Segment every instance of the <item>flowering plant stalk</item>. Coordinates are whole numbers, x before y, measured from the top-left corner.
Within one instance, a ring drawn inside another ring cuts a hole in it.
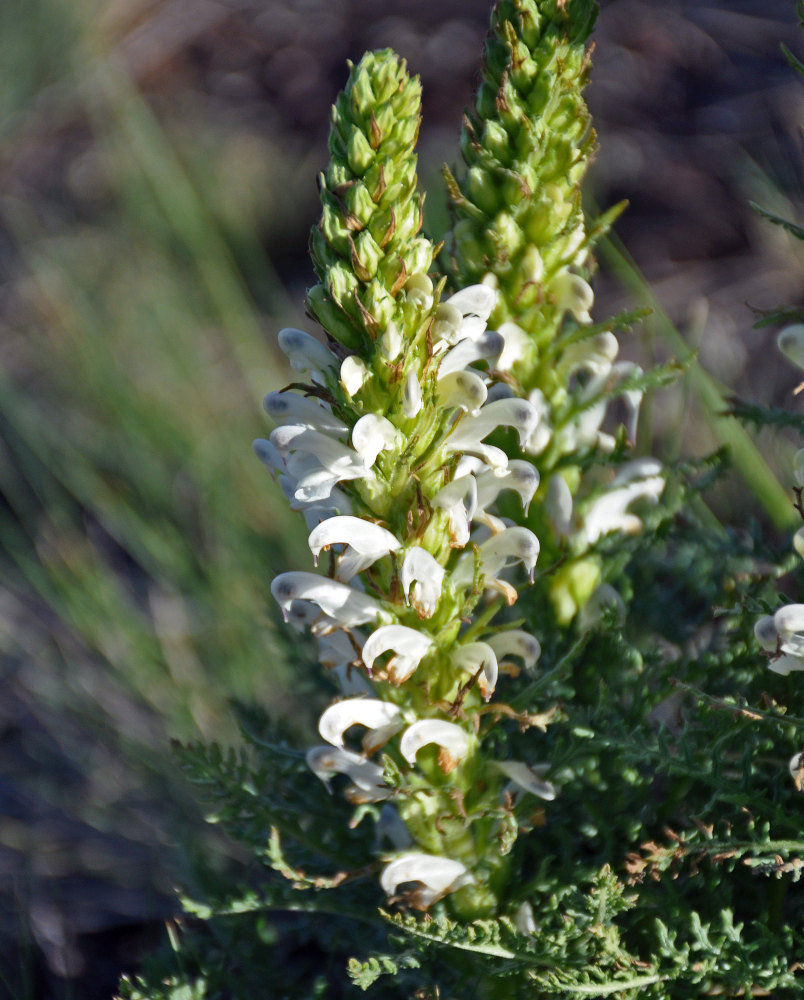
[[[801,789],[800,694],[792,687],[769,695],[758,643],[766,649],[778,682],[789,683],[804,662],[802,605],[777,607],[773,579],[791,568],[789,553],[774,560],[753,536],[713,529],[687,502],[722,472],[720,455],[668,473],[648,458],[623,463],[605,486],[585,483],[586,470],[623,459],[644,387],[665,378],[617,361],[616,321],[593,324],[590,247],[613,216],[588,224],[578,190],[595,142],[581,94],[589,65],[586,41],[597,8],[587,0],[499,0],[494,9],[479,93],[462,135],[466,171],[447,180],[455,221],[437,277],[439,246],[421,233],[422,205],[415,178],[420,86],[390,50],[367,54],[352,71],[333,109],[329,165],[320,178],[322,215],[311,242],[318,284],[308,293],[308,310],[324,330],[325,343],[298,329],[282,330],[278,340],[299,380],[264,400],[275,429],[254,448],[309,527],[310,564],[275,576],[270,588],[288,625],[313,638],[321,667],[340,690],[318,719],[320,743],[297,752],[252,712],[243,719],[249,749],[184,748],[181,761],[215,800],[214,816],[278,876],[224,885],[185,906],[199,918],[218,917],[212,950],[200,949],[192,995],[250,995],[275,969],[261,913],[309,913],[323,922],[325,955],[348,958],[353,986],[365,990],[383,976],[385,993],[396,996],[699,998],[716,995],[801,996],[795,934],[804,923],[804,901],[793,887],[804,866],[795,797]],[[325,962],[312,977],[287,968],[287,996],[326,995],[333,981]],[[607,401],[618,394],[626,398],[625,430],[603,430]],[[210,955],[245,954],[236,988]],[[796,742],[789,782],[777,743]],[[803,336],[786,332],[782,346],[799,359]],[[768,415],[744,408],[742,416],[769,423]],[[188,975],[159,980],[183,990]]]

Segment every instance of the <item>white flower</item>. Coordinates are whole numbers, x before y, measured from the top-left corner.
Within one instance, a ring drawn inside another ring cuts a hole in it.
[[[377,602],[363,593],[342,583],[309,572],[293,571],[278,575],[271,584],[271,592],[283,611],[283,617],[287,620],[290,608],[294,601],[308,601],[318,605],[324,613],[342,625],[354,626],[377,620],[382,614],[382,609]]]
[[[613,363],[619,351],[619,343],[613,332],[605,331],[597,335],[571,344],[562,352],[560,366],[568,375],[580,369],[585,370],[596,376],[606,375],[611,371]]]
[[[398,811],[393,805],[386,803],[380,808],[380,815],[376,825],[376,831],[378,843],[384,839],[390,842],[395,850],[404,850],[413,844],[413,840]]]
[[[429,552],[419,546],[412,546],[405,554],[400,571],[400,580],[405,598],[414,608],[420,618],[430,618],[435,612],[442,590],[443,582],[446,571]]]
[[[316,563],[322,549],[335,545],[345,545],[345,550],[338,560],[336,579],[346,582],[350,580],[377,560],[399,549],[401,544],[390,531],[375,523],[353,516],[336,516],[323,521],[312,530],[308,539],[308,543]]]
[[[439,406],[446,408],[458,407],[467,412],[476,413],[486,401],[488,393],[485,383],[475,372],[460,370],[439,377],[437,384],[437,397]]]
[[[518,629],[511,629],[496,634],[486,640],[500,662],[504,657],[513,655],[522,658],[526,670],[531,670],[536,664],[541,654],[541,646],[537,639],[525,631]]]
[[[521,562],[528,574],[530,581],[533,582],[533,576],[540,549],[539,539],[529,529],[519,526],[507,527],[493,535],[479,546],[481,569],[485,578],[484,582],[486,587],[497,587],[507,593],[507,587],[501,587],[498,575],[502,570]],[[452,576],[453,582],[461,586],[467,586],[471,583],[474,573],[474,554],[467,552],[461,558]]]
[[[285,462],[279,449],[269,440],[258,438],[253,441],[252,446],[254,452],[257,457],[273,475],[277,472],[282,472],[286,469]]]
[[[487,285],[475,284],[460,290],[446,300],[444,304],[458,311],[462,318],[460,327],[453,342],[464,339],[477,339],[484,331],[489,317],[496,303],[497,293]]]
[[[310,749],[305,756],[307,764],[320,780],[329,788],[329,779],[333,774],[340,773],[347,775],[355,787],[364,794],[363,801],[382,801],[390,796],[392,790],[383,782],[383,768],[348,750],[331,746],[318,746]],[[353,801],[357,798],[354,793],[348,797]]]
[[[386,668],[390,680],[394,683],[402,683],[413,674],[432,647],[433,639],[424,633],[403,625],[387,625],[375,630],[365,642],[362,652],[362,659],[370,675],[376,658],[392,649],[396,654],[389,662]]]
[[[266,413],[279,424],[301,424],[322,432],[345,435],[348,431],[347,425],[333,415],[330,408],[316,400],[291,391],[272,391],[265,396],[263,403]]]
[[[568,271],[564,271],[555,277],[552,284],[552,290],[556,298],[556,304],[561,311],[570,311],[579,324],[588,324],[593,321],[589,312],[594,302],[594,294],[588,283],[581,277]]]
[[[530,343],[530,338],[517,324],[509,321],[500,325],[498,332],[504,338],[504,348],[497,361],[496,368],[502,372],[510,371],[514,365],[525,357]]]
[[[393,704],[374,698],[357,697],[335,702],[326,709],[319,720],[319,733],[326,742],[344,750],[344,732],[354,725],[364,726],[368,731],[361,742],[366,755],[370,755],[404,727],[405,723],[401,710]]]
[[[804,528],[799,528],[794,535],[792,541],[793,548],[800,557],[804,558]]]
[[[514,918],[514,922],[517,932],[523,935],[531,936],[535,935],[537,931],[537,926],[535,921],[533,909],[530,903],[526,899],[518,908]]]
[[[281,349],[287,356],[293,369],[303,373],[311,373],[317,381],[322,382],[322,373],[335,369],[338,363],[337,359],[333,353],[306,332],[293,328],[285,328],[278,333],[278,342]]]
[[[399,886],[409,883],[420,883],[421,887],[415,891],[405,894],[405,898],[414,907],[425,910],[445,895],[473,882],[474,878],[462,863],[451,859],[422,853],[410,852],[395,859],[388,864],[383,871],[380,879],[383,890],[390,896],[396,893]]]
[[[469,753],[469,740],[465,731],[454,723],[436,719],[426,719],[415,722],[405,730],[400,741],[400,752],[410,765],[415,765],[417,751],[430,744],[436,744],[442,748],[438,758],[439,767],[446,773],[450,773]]]
[[[535,426],[524,445],[524,449],[528,454],[537,455],[541,454],[549,443],[552,435],[552,428],[548,418],[550,409],[545,397],[541,390],[535,389],[529,393],[528,400],[538,414],[538,419]]]
[[[754,634],[757,640],[764,650],[771,652],[776,652],[778,645],[778,634],[774,622],[774,617],[766,615],[757,620],[754,626]]]
[[[795,324],[785,328],[778,334],[777,345],[780,351],[794,364],[800,368],[804,368],[804,324]]]
[[[773,616],[774,625],[780,640],[780,648],[782,653],[804,657],[804,604],[792,604],[780,608]]]
[[[487,360],[492,368],[497,364],[491,359],[497,359],[503,352],[505,345],[504,338],[496,331],[487,330],[475,339],[463,339],[453,347],[442,357],[438,370],[438,377],[442,378],[453,372],[465,369],[469,365],[476,361]]]
[[[466,475],[453,480],[441,489],[433,498],[432,502],[434,507],[448,511],[451,543],[454,547],[464,548],[469,539],[470,534],[469,526],[477,506],[477,483],[473,475]]]
[[[382,335],[380,339],[380,349],[383,357],[386,361],[391,362],[395,361],[402,351],[403,345],[403,338],[398,328],[395,323],[391,322]]]
[[[423,311],[429,310],[432,306],[434,301],[432,280],[425,274],[421,273],[416,273],[407,279],[404,286],[404,291],[408,302],[415,305]]]
[[[354,397],[371,375],[364,361],[357,356],[350,356],[343,360],[340,370],[340,382],[345,391],[350,397]]]
[[[563,476],[559,473],[555,473],[548,481],[544,504],[551,526],[558,537],[565,539],[569,537],[571,531],[573,507],[573,498],[569,486]]]
[[[523,513],[527,513],[528,507],[539,485],[539,473],[530,462],[515,459],[509,461],[506,470],[500,474],[487,470],[476,475],[477,487],[477,509],[484,512],[494,502],[501,491],[510,489],[518,493],[522,501]]]
[[[471,642],[454,648],[450,655],[450,661],[454,667],[466,671],[477,678],[478,687],[485,701],[489,700],[496,686],[498,675],[498,665],[496,655],[491,645],[485,642]]]
[[[407,376],[403,392],[402,402],[404,415],[410,420],[419,413],[422,407],[422,392],[418,377],[412,369]]]
[[[578,615],[578,627],[582,632],[596,627],[602,619],[605,609],[613,609],[620,625],[624,623],[626,615],[625,603],[619,593],[610,584],[602,582],[595,590]]]
[[[556,789],[550,782],[546,781],[530,767],[525,763],[518,761],[497,761],[492,765],[507,777],[520,789],[548,801],[552,801],[556,796]],[[541,771],[548,770],[547,766],[541,766],[536,770]]]
[[[397,430],[387,418],[371,413],[359,418],[352,429],[352,445],[368,469],[372,467],[380,451],[389,450],[395,446],[397,439]]]
[[[511,427],[517,431],[521,446],[527,441],[538,422],[539,415],[528,401],[517,398],[505,398],[489,402],[476,414],[467,415],[457,422],[448,442],[449,450],[473,452],[473,446],[499,427],[504,426]]]
[[[584,534],[588,543],[593,544],[604,535],[613,531],[621,531],[634,534],[642,529],[642,522],[637,516],[627,511],[629,505],[641,498],[652,503],[657,503],[665,485],[665,479],[660,473],[661,463],[653,459],[638,459],[625,464],[610,485],[614,488],[597,499],[586,512],[584,520]]]

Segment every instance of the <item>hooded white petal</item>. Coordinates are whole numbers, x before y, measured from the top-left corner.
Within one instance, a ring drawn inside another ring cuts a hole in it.
[[[539,642],[535,637],[520,629],[512,629],[496,634],[487,640],[488,644],[494,651],[499,662],[506,656],[516,656],[522,659],[526,670],[531,670],[536,664],[541,654],[541,647]]]
[[[365,726],[369,731],[363,741],[365,752],[370,754],[390,738],[404,726],[404,720],[398,707],[390,703],[374,698],[357,697],[335,702],[326,709],[319,720],[319,733],[324,740],[336,747],[344,748],[343,733],[353,725]],[[376,734],[381,734],[379,741],[374,738]]]
[[[303,373],[322,373],[336,368],[338,363],[335,355],[313,337],[305,332],[294,328],[285,328],[278,333],[278,342],[281,349],[287,356],[293,369]]]
[[[465,671],[477,677],[478,686],[485,700],[489,700],[496,686],[498,675],[498,665],[496,655],[493,648],[488,643],[479,641],[464,644],[455,648],[450,655],[450,660],[455,667]]]
[[[389,667],[389,677],[398,684],[409,678],[430,650],[433,644],[431,637],[420,631],[401,625],[387,625],[375,630],[366,641],[363,647],[362,658],[367,670],[371,673],[376,658],[391,649],[397,654]]]
[[[318,524],[309,535],[308,543],[316,563],[322,549],[334,545],[345,545],[346,550],[339,560],[337,578],[343,581],[347,581],[371,565],[378,559],[400,548],[400,543],[390,531],[372,522],[349,515],[332,517]]]
[[[310,749],[305,756],[307,764],[320,780],[329,787],[329,778],[336,773],[346,774],[358,789],[370,796],[369,801],[382,801],[390,796],[392,790],[383,782],[383,768],[350,751],[332,746],[318,746]]]
[[[780,647],[782,652],[796,656],[804,656],[804,604],[792,604],[780,608],[774,615],[774,624],[780,640]]]
[[[368,469],[372,467],[380,451],[388,450],[394,447],[397,439],[397,430],[387,418],[374,414],[366,414],[355,423],[352,432],[352,445]]]
[[[488,392],[484,381],[476,373],[466,370],[461,370],[450,373],[439,378],[437,384],[437,396],[439,405],[446,408],[457,407],[467,412],[476,413],[486,400]]]
[[[449,451],[466,451],[474,453],[479,442],[499,427],[504,426],[512,427],[518,432],[520,443],[523,447],[532,433],[539,419],[539,414],[528,401],[517,398],[506,398],[487,403],[476,415],[468,414],[456,423],[454,430],[447,440],[446,446]]]
[[[569,311],[581,325],[593,322],[589,312],[594,302],[594,294],[588,283],[581,277],[568,271],[564,271],[556,276],[552,285],[552,290],[556,297],[556,303],[561,310]]]
[[[448,893],[474,881],[472,876],[461,862],[447,858],[421,853],[412,852],[400,856],[389,863],[384,869],[381,875],[381,886],[388,896],[393,895],[399,886],[413,882],[421,883],[423,887],[413,894],[412,902],[424,910]]]
[[[519,788],[548,801],[555,799],[557,793],[553,785],[536,774],[527,764],[517,761],[499,761],[494,763],[494,767],[503,773]]]
[[[442,592],[443,582],[446,571],[429,552],[419,546],[412,546],[405,554],[400,571],[400,580],[405,598],[414,608],[421,618],[430,618],[434,614]]]
[[[504,337],[496,331],[487,330],[475,339],[466,339],[462,340],[444,354],[438,368],[438,377],[442,378],[453,372],[465,369],[469,365],[476,361],[487,360],[492,368],[496,366],[496,361],[503,352],[505,345]]]
[[[628,507],[637,500],[643,499],[653,503],[657,503],[665,485],[665,478],[653,470],[661,468],[661,464],[652,459],[642,459],[626,464],[611,483],[614,488],[597,499],[586,512],[584,519],[584,533],[589,544],[593,544],[602,536],[612,531],[621,531],[634,534],[642,529],[642,522],[637,516],[627,511]]]
[[[477,483],[474,476],[466,475],[455,479],[442,488],[434,497],[432,501],[434,507],[446,510],[449,515],[449,522],[452,545],[463,548],[469,540],[469,526],[477,506]]]
[[[316,400],[291,391],[272,391],[264,397],[263,405],[267,414],[279,424],[302,424],[319,431],[337,434],[347,434],[348,426],[333,415],[330,408]]]
[[[479,509],[486,510],[497,498],[500,492],[510,489],[518,493],[522,501],[523,511],[526,513],[539,484],[539,473],[531,463],[527,461],[514,459],[509,461],[507,469],[501,474],[496,474],[490,470],[477,474],[477,505]]]
[[[523,329],[511,321],[501,324],[498,331],[504,339],[504,348],[497,361],[496,368],[503,372],[510,371],[516,363],[525,357],[530,343],[530,339]]]
[[[774,617],[766,615],[757,620],[754,626],[754,635],[764,650],[771,652],[776,652],[779,638],[774,621]]]
[[[785,328],[778,334],[777,343],[779,350],[796,366],[804,369],[804,324],[795,324]]]
[[[432,280],[425,273],[416,273],[406,280],[404,287],[404,291],[408,302],[414,304],[423,310],[429,310],[432,306],[434,301]]]
[[[469,741],[466,732],[454,723],[436,719],[426,719],[415,722],[405,730],[400,741],[400,752],[410,765],[415,765],[417,751],[430,744],[436,744],[443,748],[442,767],[447,773],[465,758],[469,750]]]
[[[343,625],[358,625],[377,620],[383,610],[375,600],[347,585],[312,573],[298,571],[280,574],[272,582],[270,591],[280,606],[286,621],[292,603],[299,600],[312,602],[320,607],[323,612]]]

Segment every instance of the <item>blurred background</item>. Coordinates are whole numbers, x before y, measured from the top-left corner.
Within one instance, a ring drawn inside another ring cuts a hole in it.
[[[318,696],[310,660],[278,628],[268,588],[273,574],[308,560],[302,527],[250,451],[250,441],[266,432],[259,399],[289,376],[273,345],[279,327],[305,324],[302,297],[313,280],[306,240],[317,215],[316,172],[325,165],[328,108],[346,78],[346,61],[373,47],[393,46],[422,77],[425,94],[420,159],[430,232],[437,237],[448,224],[440,183],[441,162],[455,162],[461,112],[472,94],[489,8],[487,0],[296,0],[10,0],[0,5],[0,905],[0,997],[110,997],[121,968],[130,970],[176,908],[172,887],[192,879],[189,860],[196,849],[224,859],[230,847],[204,839],[201,811],[168,760],[170,738],[237,741],[231,700],[260,704],[299,735],[310,729]],[[702,365],[647,409],[638,448],[671,459],[732,443],[742,478],[714,503],[721,519],[737,525],[751,510],[779,528],[789,519],[789,446],[778,435],[754,444],[721,417],[723,384],[744,398],[788,404],[796,376],[776,365],[773,330],[751,330],[759,310],[802,303],[800,249],[788,235],[753,214],[747,201],[802,219],[800,122],[804,122],[804,91],[778,46],[802,52],[793,0],[603,0],[589,95],[601,146],[589,183],[590,200],[603,207],[627,197],[631,206],[616,228],[622,244],[602,249],[596,316],[647,302],[655,311],[622,350],[644,362],[697,350]]]

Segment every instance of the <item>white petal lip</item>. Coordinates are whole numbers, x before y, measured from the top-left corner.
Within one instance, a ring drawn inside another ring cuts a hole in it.
[[[495,768],[504,774],[521,789],[547,801],[555,799],[557,793],[555,787],[549,782],[537,776],[527,764],[517,761],[499,761],[494,763]]]
[[[314,457],[323,468],[344,478],[355,478],[366,474],[367,467],[356,451],[328,435],[304,425],[289,424],[278,427],[270,434],[270,441],[283,455],[291,452],[307,454]]]
[[[319,733],[325,741],[338,748],[344,749],[343,733],[353,725],[361,725],[371,731],[389,729],[388,738],[405,725],[401,712],[397,706],[379,699],[358,697],[335,702],[326,709],[319,720]]]
[[[384,868],[380,879],[382,888],[390,897],[400,885],[411,882],[420,882],[426,887],[424,891],[418,894],[418,899],[425,908],[449,892],[475,880],[462,863],[448,858],[421,853],[411,852],[400,856],[392,861]]]
[[[371,673],[376,658],[386,652],[392,650],[406,659],[414,661],[417,665],[430,650],[433,644],[432,638],[424,633],[406,626],[392,624],[378,628],[367,638],[362,651],[362,658],[367,670]]]
[[[498,661],[507,656],[516,656],[521,658],[526,669],[532,669],[536,664],[541,654],[541,647],[539,641],[533,636],[523,630],[517,629],[512,629],[497,634],[487,640],[488,644],[494,651]]]
[[[360,625],[377,619],[383,613],[380,605],[368,596],[344,584],[313,573],[297,571],[291,571],[277,576],[271,584],[271,592],[283,611],[283,616],[287,618],[292,602],[297,600],[310,601],[318,605],[324,613],[344,625]]]
[[[436,744],[444,748],[455,763],[462,761],[469,752],[469,741],[466,732],[455,724],[443,720],[433,719],[426,719],[415,722],[405,730],[400,741],[400,751],[409,764],[415,765],[417,751],[430,744]]]

